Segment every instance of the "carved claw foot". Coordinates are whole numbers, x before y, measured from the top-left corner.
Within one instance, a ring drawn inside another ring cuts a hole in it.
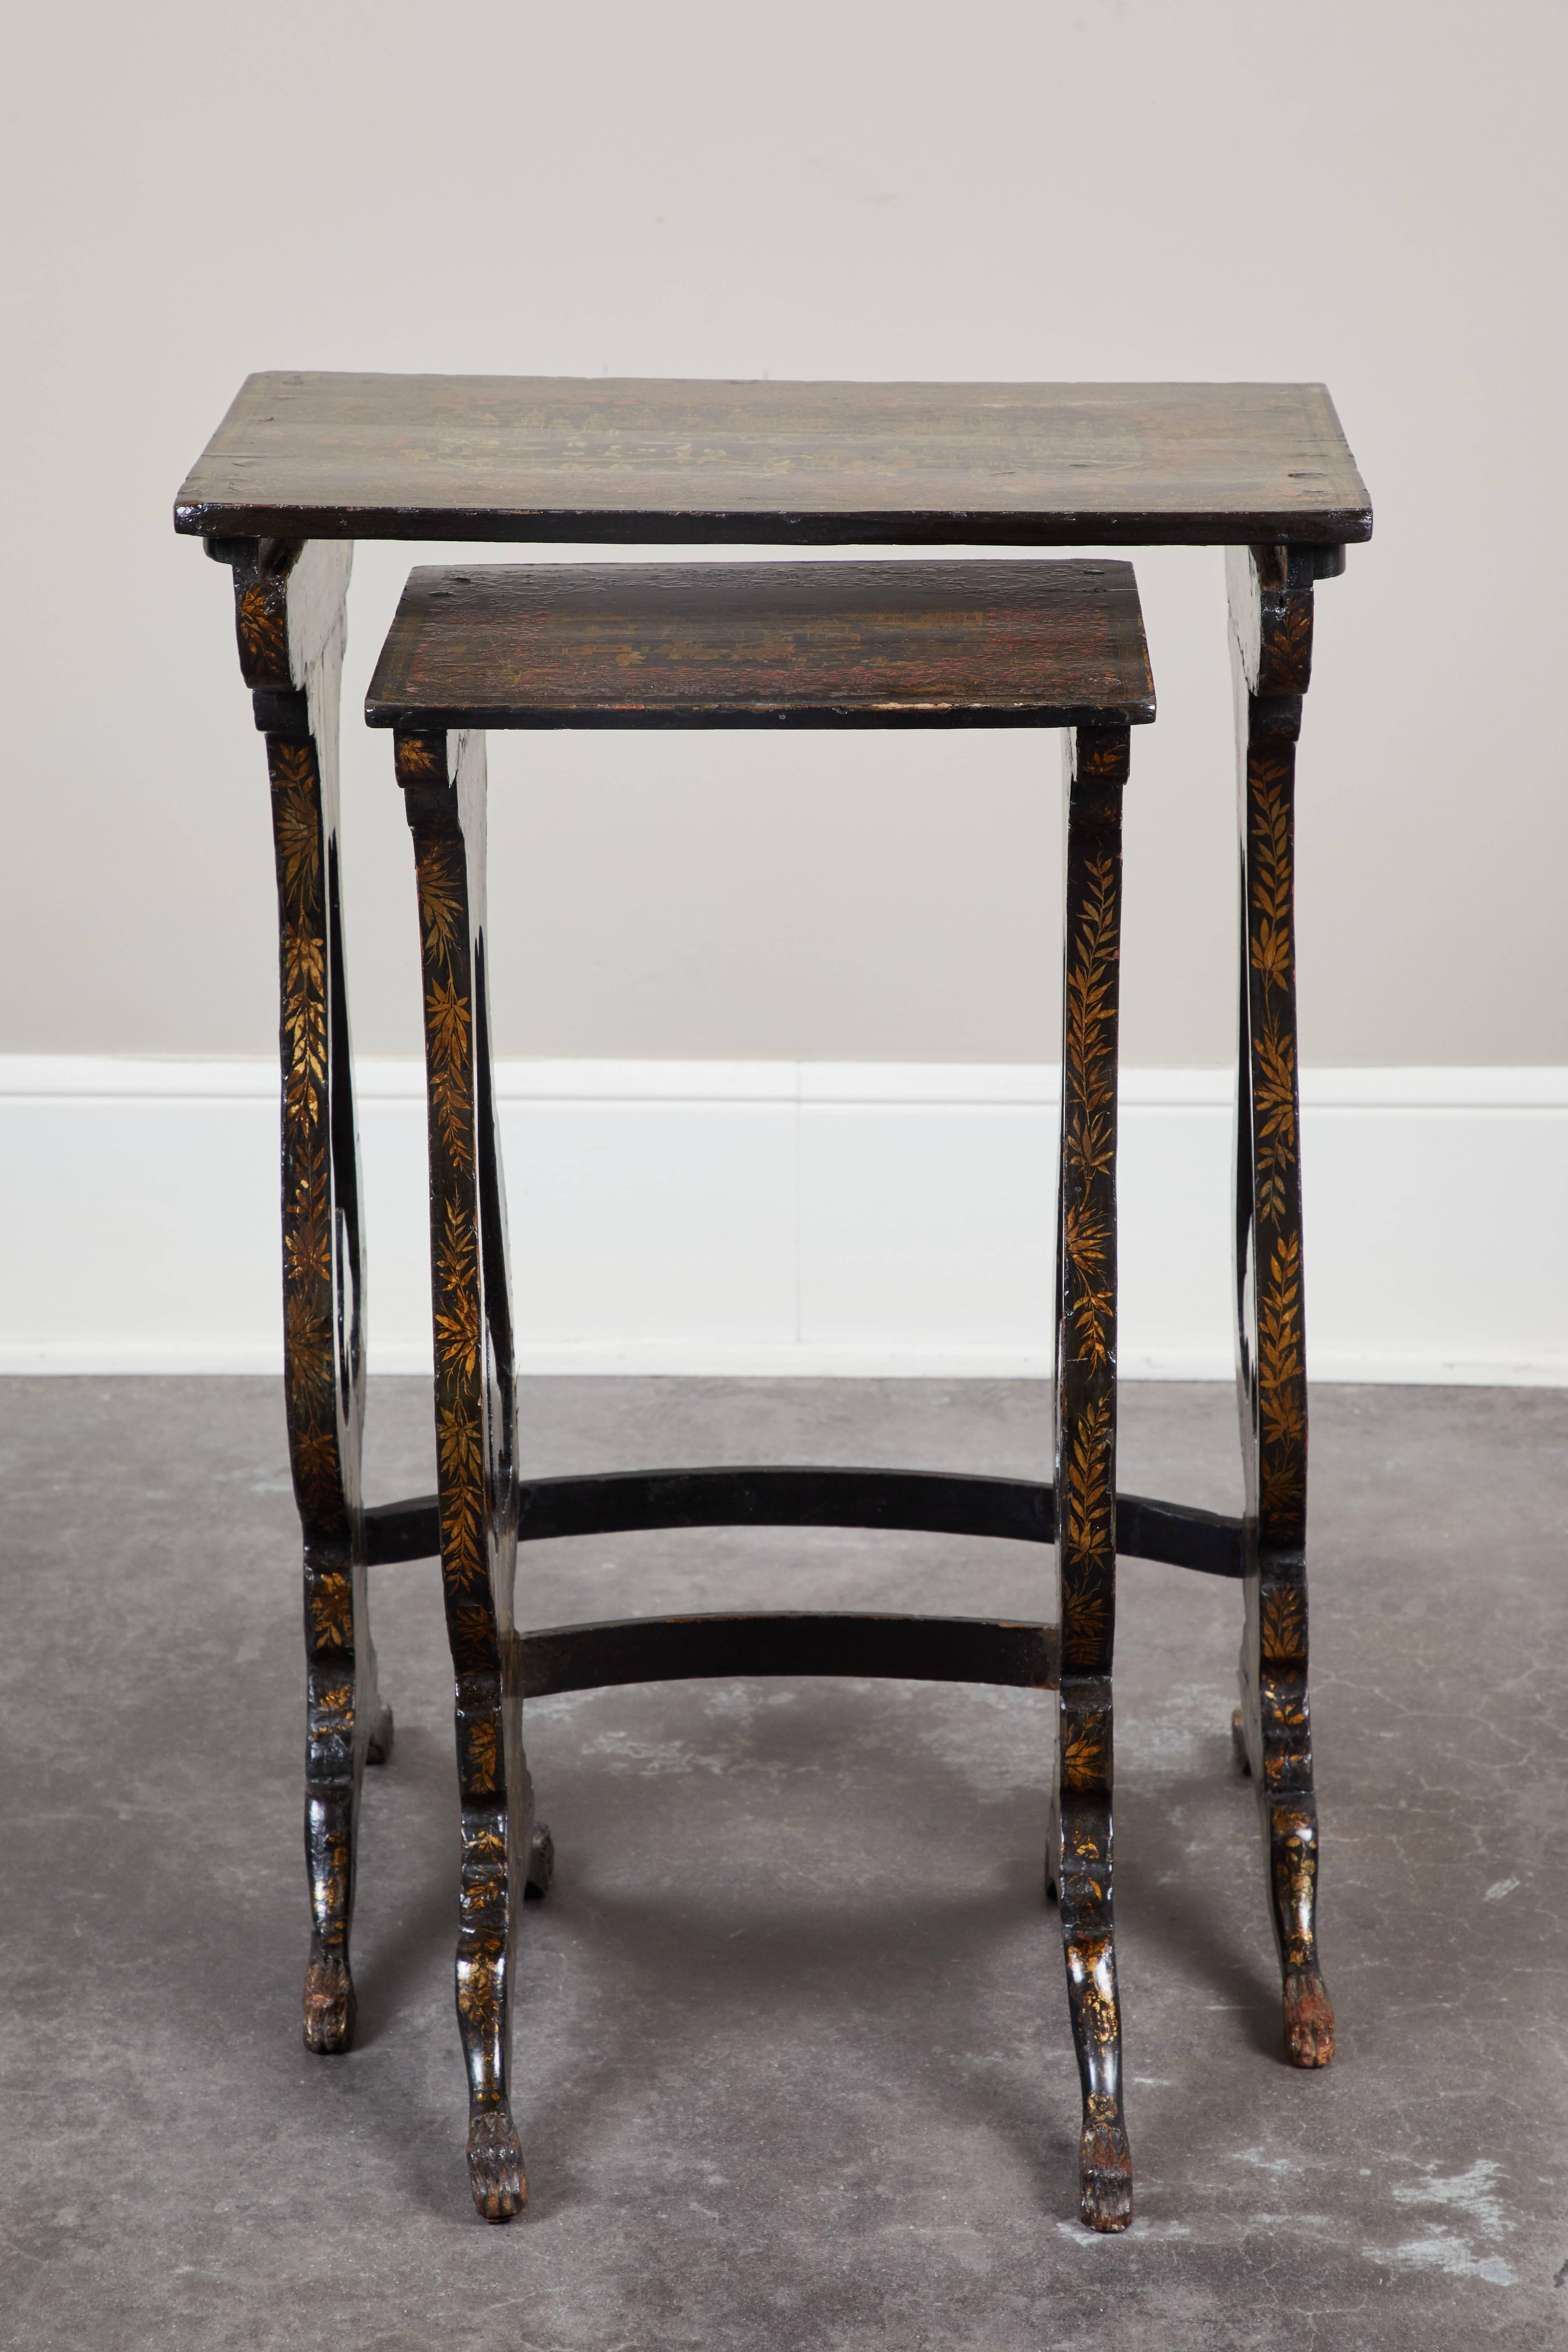
[[[510,2221],[526,2208],[528,2193],[521,2144],[509,2112],[503,2106],[477,2114],[470,2119],[467,2153],[470,2186],[476,2209],[481,2218],[495,2222]]]
[[[555,1857],[552,1837],[547,1825],[542,1822],[535,1824],[531,1837],[524,1891],[526,1900],[541,1900],[548,1894],[552,1879]]]
[[[1286,2053],[1289,2064],[1310,2069],[1328,2064],[1334,2055],[1335,2032],[1332,2008],[1323,1979],[1315,1969],[1288,1969],[1284,1976],[1283,2015]]]
[[[302,2011],[303,2036],[307,2048],[319,2054],[342,2054],[352,2047],[358,2005],[348,1967],[341,1958],[329,1957],[312,1960],[308,1968],[303,1990]]]
[[[1241,1707],[1237,1706],[1233,1712],[1231,1721],[1231,1737],[1233,1754],[1237,1769],[1243,1777],[1250,1777],[1251,1768],[1247,1754]]]
[[[394,1747],[395,1727],[393,1711],[390,1704],[384,1704],[379,1711],[366,1748],[365,1761],[368,1766],[382,1766],[389,1760]]]
[[[1127,2228],[1132,2218],[1132,2186],[1131,2156],[1125,2129],[1114,2116],[1101,2120],[1091,2112],[1085,2119],[1080,2142],[1080,2219],[1086,2227],[1102,2232],[1117,2232]]]

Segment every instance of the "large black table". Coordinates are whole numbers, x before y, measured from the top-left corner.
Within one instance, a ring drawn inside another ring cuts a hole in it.
[[[233,571],[241,672],[266,741],[274,819],[280,945],[285,1383],[293,1481],[303,1529],[308,1687],[306,1835],[313,1926],[303,2025],[311,2049],[346,2049],[355,2023],[349,1950],[360,1774],[391,1745],[366,1613],[367,1569],[442,1552],[447,1494],[365,1505],[361,1491],[365,1281],[341,908],[336,747],[345,602],[355,538],[500,541],[1045,546],[1218,543],[1226,547],[1237,705],[1242,880],[1235,1300],[1246,1503],[1240,1518],[1118,1495],[1110,1537],[1114,1549],[1240,1580],[1245,1598],[1237,1753],[1257,1783],[1289,2060],[1311,2067],[1332,2056],[1334,2026],[1316,1948],[1317,1822],[1309,1719],[1306,1568],[1307,1433],[1292,867],[1295,749],[1310,668],[1314,590],[1372,530],[1368,497],[1322,386],[757,383],[268,373],[249,377],[178,495],[174,522]],[[1058,1688],[1063,1668],[1054,1628],[1001,1622],[795,1615],[672,1620],[510,1633],[496,1668],[514,1698],[628,1679],[763,1673],[890,1674]],[[882,1527],[1055,1539],[1054,1485],[909,1472],[770,1466],[644,1471],[520,1484],[517,1538],[714,1524]],[[1110,1678],[1101,1708],[1086,1687],[1072,1706],[1079,1769],[1110,1790]],[[454,1633],[458,1732],[487,1715]],[[465,1787],[505,1762],[463,1750]],[[531,1864],[536,1891],[548,1880],[548,1848]]]

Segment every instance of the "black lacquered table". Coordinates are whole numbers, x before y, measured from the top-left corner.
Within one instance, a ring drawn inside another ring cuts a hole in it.
[[[1317,1823],[1309,1721],[1306,1576],[1307,1436],[1292,865],[1295,748],[1310,667],[1314,584],[1372,533],[1368,499],[1325,390],[1314,385],[862,385],[268,373],[249,378],[178,496],[174,523],[233,569],[241,670],[268,747],[279,911],[285,1379],[292,1475],[303,1531],[308,1688],[306,1841],[314,1930],[303,2005],[306,2042],[323,2053],[348,2048],[355,2021],[349,1950],[360,1774],[391,1747],[367,1620],[366,1570],[379,1563],[453,1553],[449,1465],[438,1496],[365,1507],[361,1491],[365,1283],[341,906],[336,769],[345,599],[355,537],[501,541],[1044,546],[1221,543],[1226,547],[1237,719],[1242,882],[1235,1299],[1246,1508],[1239,1519],[1108,1491],[1095,1545],[1240,1580],[1246,1600],[1237,1752],[1258,1789],[1289,2060],[1311,2067],[1332,2057],[1334,2024],[1316,1947]],[[781,1673],[887,1675],[1060,1689],[1064,1783],[1087,1797],[1110,1785],[1110,1625],[1084,1673],[1046,1623],[796,1613],[685,1618],[510,1632],[510,1591],[488,1611],[489,1646],[464,1628],[464,1595],[448,1583],[465,1814],[522,1763],[498,1751],[498,1701],[633,1680]],[[837,1525],[1055,1540],[1062,1465],[1053,1483],[888,1471],[777,1466],[639,1471],[515,1484],[517,1541],[657,1527]],[[1079,1860],[1109,1917],[1110,1840]],[[502,1367],[516,1461],[510,1328],[487,1337]],[[548,1884],[545,1842],[530,1864],[534,1892]],[[437,1346],[483,1346],[480,1333],[437,1333]],[[1102,1468],[1113,1484],[1113,1418]]]

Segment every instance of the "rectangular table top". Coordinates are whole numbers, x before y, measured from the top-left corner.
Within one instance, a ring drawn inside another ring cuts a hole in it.
[[[448,728],[862,726],[1137,725],[1154,718],[1154,698],[1132,565],[1114,560],[891,562],[881,560],[835,562],[420,566],[412,572],[375,669],[364,709],[369,725]]]
[[[1069,544],[1237,543],[1287,540],[1333,546],[1371,537],[1371,504],[1325,387],[1315,384],[958,384],[683,381],[272,372],[250,375],[178,495],[175,530],[218,537],[465,539],[482,541]]]

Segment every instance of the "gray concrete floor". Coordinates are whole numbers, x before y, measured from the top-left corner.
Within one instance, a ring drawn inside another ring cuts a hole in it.
[[[1539,1391],[1324,1390],[1315,1397],[1312,1600],[1325,1965],[1339,2014],[1339,2059],[1321,2075],[1283,2065],[1252,1798],[1227,1757],[1237,1591],[1159,1566],[1125,1566],[1118,1637],[1118,1921],[1138,2219],[1125,2239],[1095,2239],[1073,2221],[1078,2097],[1056,1926],[1040,1895],[1049,1702],[1028,1694],[915,1685],[667,1685],[565,1697],[529,1708],[528,1744],[561,1860],[554,1894],[525,1916],[515,2072],[534,2204],[510,2231],[474,2219],[463,2170],[464,2098],[451,2000],[456,1815],[445,1642],[431,1563],[376,1571],[374,1613],[398,1748],[367,1787],[356,1948],[362,2044],[347,2060],[311,2060],[297,2040],[303,1949],[297,1560],[277,1388],[265,1381],[6,1381],[0,1413],[9,1534],[5,1560],[0,2338],[19,2347],[701,2352],[1037,2352],[1037,2347],[1538,2347],[1568,2338],[1563,1867],[1568,1395]],[[555,1381],[525,1389],[530,1466],[559,1471],[685,1459],[863,1460],[1037,1474],[1045,1451],[1045,1394],[1025,1384]],[[1048,1561],[1037,1551],[906,1536],[699,1531],[534,1548],[519,1587],[523,1622],[735,1602],[1037,1611]],[[1123,1485],[1235,1508],[1233,1408],[1217,1389],[1134,1385],[1123,1393]],[[430,1485],[428,1400],[417,1381],[372,1385],[371,1499]]]

